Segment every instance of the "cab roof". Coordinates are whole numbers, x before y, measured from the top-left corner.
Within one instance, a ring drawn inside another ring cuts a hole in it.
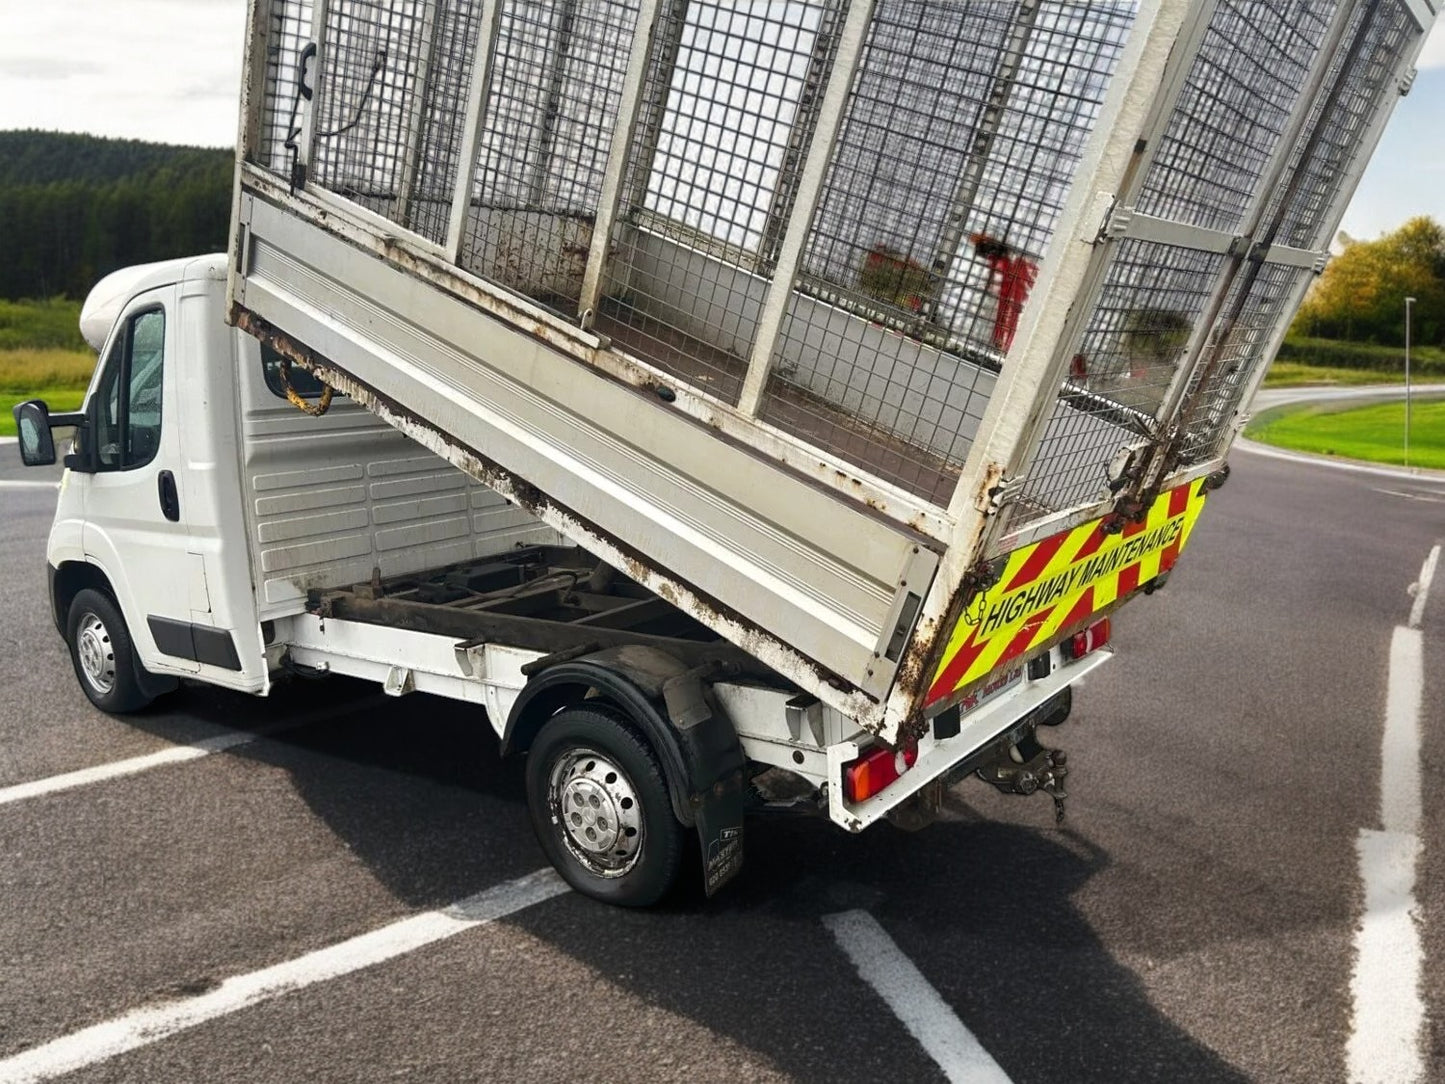
[[[115,320],[132,299],[148,290],[189,280],[224,280],[227,273],[227,260],[225,254],[209,254],[175,259],[123,268],[103,277],[90,291],[82,308],[79,320],[80,331],[88,344],[98,352],[102,349]]]

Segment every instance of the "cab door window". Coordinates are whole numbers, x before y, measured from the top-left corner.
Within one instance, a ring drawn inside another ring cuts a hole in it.
[[[153,460],[159,448],[161,435],[165,316],[160,309],[142,312],[130,318],[115,339],[107,356],[101,379],[95,390],[93,424],[97,464],[101,470],[128,470],[144,466]]]

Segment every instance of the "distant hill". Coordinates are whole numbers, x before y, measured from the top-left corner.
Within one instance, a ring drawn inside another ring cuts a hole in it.
[[[218,163],[228,167],[233,158],[232,151],[167,145],[132,140],[30,130],[0,131],[0,186],[49,183],[62,181],[107,182],[128,178],[151,176],[167,168],[214,168]]]
[[[224,248],[227,240],[233,159],[231,151],[168,145],[30,130],[0,132],[0,298],[83,297],[98,278],[119,267]]]

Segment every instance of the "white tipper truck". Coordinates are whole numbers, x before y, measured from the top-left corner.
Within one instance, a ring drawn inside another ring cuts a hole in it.
[[[1107,658],[1111,614],[1166,581],[1211,490],[1227,479],[1226,453],[1435,19],[1435,0],[1164,0],[1083,4],[1067,0],[252,0],[230,252],[115,272],[91,293],[81,327],[102,358],[81,412],[54,416],[38,401],[15,408],[26,463],[54,462],[53,426],[76,426],[48,554],[55,614],[85,693],[105,711],[135,711],[187,678],[264,695],[285,672],[371,677],[391,693],[444,695],[477,703],[507,752],[525,753],[530,816],[546,854],[576,889],[618,904],[649,905],[669,889],[694,834],[710,893],[739,870],[749,813],[814,811],[855,832],[886,815],[917,825],[964,775],[1062,803],[1066,761],[1036,735],[1068,718],[1073,683]]]

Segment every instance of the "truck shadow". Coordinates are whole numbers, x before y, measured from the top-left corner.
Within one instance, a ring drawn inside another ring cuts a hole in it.
[[[795,1079],[938,1079],[941,1072],[857,972],[820,919],[829,914],[863,908],[875,918],[1016,1084],[1025,1082],[1242,1081],[1247,1078],[1160,1013],[1137,977],[1113,957],[1073,898],[1111,863],[1084,835],[966,818],[905,835],[884,824],[855,837],[815,820],[750,822],[746,865],[740,878],[709,902],[692,881],[662,908],[640,913],[608,909],[573,894],[512,916],[507,923],[636,1001],[693,1022],[748,1049]],[[289,771],[300,796],[392,893],[418,909],[443,905],[545,864],[528,822],[520,761],[501,762],[479,708],[412,697],[386,701],[233,752]],[[679,1050],[676,1063],[656,1075],[675,1076],[688,1056]],[[694,1066],[689,1078],[708,1079],[707,1066]]]

